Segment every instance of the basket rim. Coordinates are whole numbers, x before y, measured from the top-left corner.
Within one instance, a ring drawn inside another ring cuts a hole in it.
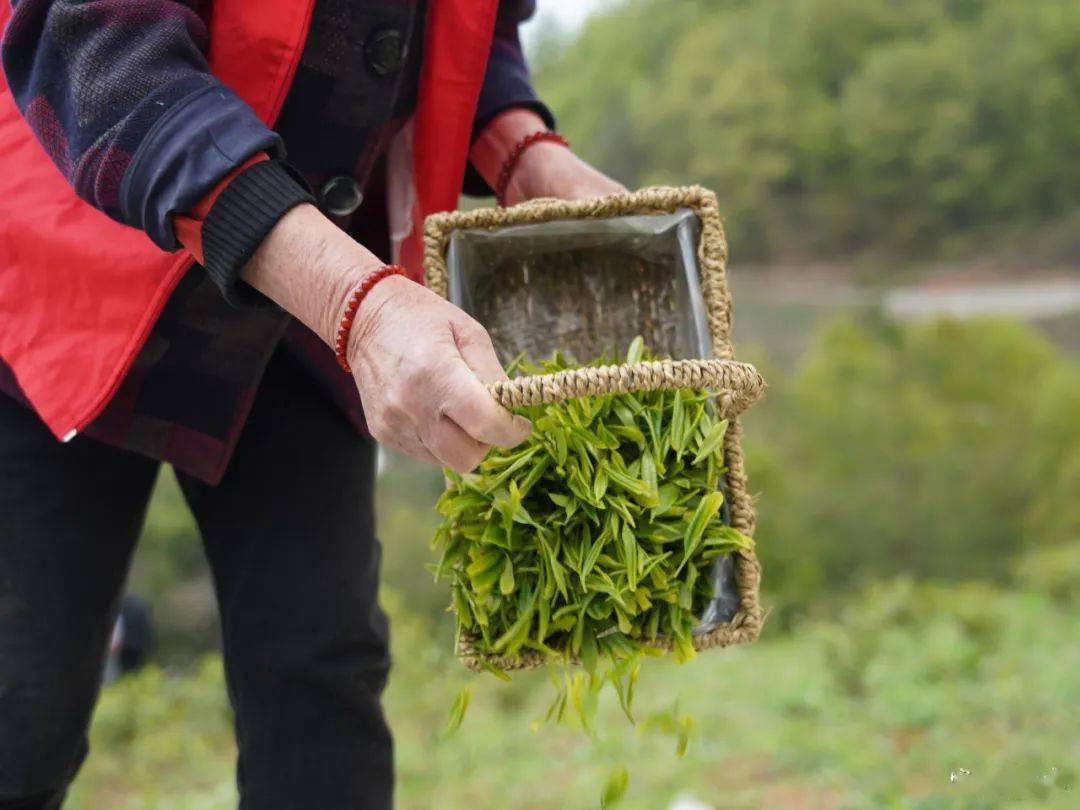
[[[766,387],[764,380],[752,364],[729,360],[692,360],[664,360],[577,368],[544,374],[525,375],[491,384],[488,389],[499,404],[508,409],[561,402],[580,397],[612,395],[640,391],[686,389],[700,389],[713,390],[720,415],[727,418],[739,415],[759,399]]]

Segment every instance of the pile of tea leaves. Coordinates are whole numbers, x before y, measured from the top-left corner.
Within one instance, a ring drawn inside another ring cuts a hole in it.
[[[561,720],[570,708],[588,730],[597,692],[605,681],[611,681],[630,720],[633,688],[643,656],[662,654],[655,642],[670,640],[674,657],[681,662],[693,657],[692,631],[714,594],[713,563],[718,557],[752,547],[752,540],[721,520],[723,497],[716,484],[724,471],[723,442],[728,423],[716,417],[710,395],[697,389],[597,396],[519,409],[535,425],[531,437],[515,449],[493,449],[473,474],[447,472],[448,486],[436,507],[444,519],[432,543],[441,553],[435,577],[450,582],[459,633],[469,638],[478,653],[509,658],[534,650],[556,663],[580,660],[584,671],[551,671],[558,692],[546,719]],[[539,364],[518,364],[510,372],[549,373],[575,367],[558,354]],[[654,359],[638,339],[631,346],[625,362]],[[505,674],[490,663],[485,667],[498,675]],[[603,356],[590,365],[610,363]]]

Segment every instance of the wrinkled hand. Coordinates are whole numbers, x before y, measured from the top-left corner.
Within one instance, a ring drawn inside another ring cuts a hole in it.
[[[505,378],[486,331],[469,316],[435,294],[400,276],[393,276],[376,283],[362,301],[353,322],[347,352],[371,432],[376,439],[417,458],[432,461],[465,473],[478,465],[492,444],[511,448],[525,439],[532,429],[529,421],[501,409],[484,385]],[[277,223],[242,270],[242,278],[276,302],[333,347],[346,302],[365,274],[382,266],[381,260],[328,220],[313,206],[304,204],[292,209]]]
[[[549,142],[541,142],[533,145],[522,154],[507,186],[506,204],[511,205],[536,197],[550,197],[571,200],[600,196],[626,190],[624,186],[601,172],[580,158],[569,149],[560,144]]]
[[[433,461],[462,473],[476,468],[491,446],[514,447],[531,433],[531,422],[500,407],[487,390],[485,385],[506,378],[486,330],[471,317],[436,294],[397,275],[378,282],[362,301],[351,331],[348,357],[372,435],[379,441],[418,459]]]

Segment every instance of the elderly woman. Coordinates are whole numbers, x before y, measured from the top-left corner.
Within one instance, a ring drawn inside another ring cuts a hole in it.
[[[425,214],[453,207],[460,192],[496,192],[506,204],[537,196],[583,197],[619,186],[579,160],[551,130],[553,119],[531,89],[516,30],[533,3],[490,0],[213,0],[17,0],[1,4],[4,84],[0,84],[0,627],[0,807],[57,807],[86,752],[85,736],[123,583],[159,466],[171,463],[202,534],[220,604],[227,680],[236,715],[241,803],[249,808],[387,808],[392,796],[392,745],[379,702],[388,671],[387,626],[376,600],[379,557],[373,518],[374,439],[422,459],[464,471],[476,465],[491,445],[513,446],[531,427],[496,406],[484,386],[503,374],[484,328],[419,284],[419,232]]]

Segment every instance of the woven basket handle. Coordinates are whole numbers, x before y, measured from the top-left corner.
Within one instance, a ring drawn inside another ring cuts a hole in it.
[[[644,391],[692,388],[713,390],[722,416],[736,416],[744,411],[760,397],[765,387],[764,380],[751,364],[727,360],[665,360],[629,364],[582,368],[541,375],[524,376],[492,384],[488,388],[497,401],[507,409],[534,405],[556,403],[579,397]]]

